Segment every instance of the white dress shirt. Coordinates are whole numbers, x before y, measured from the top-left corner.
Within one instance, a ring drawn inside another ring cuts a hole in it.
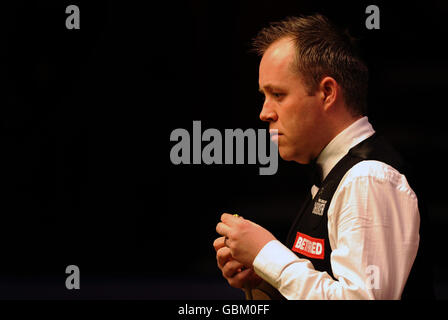
[[[417,197],[408,184],[405,176],[387,164],[378,161],[366,160],[355,165],[344,175],[331,201],[328,211],[328,235],[332,251],[330,259],[334,279],[326,272],[316,271],[309,260],[297,257],[294,252],[277,240],[272,240],[263,247],[256,257],[253,264],[255,272],[288,299],[400,299],[405,284],[416,256],[419,243],[419,230],[420,220]],[[324,179],[336,164],[353,147],[375,133],[366,116],[355,122],[339,134],[326,146],[317,159],[317,163],[321,165]],[[316,195],[318,188],[314,185],[311,190],[312,196]]]

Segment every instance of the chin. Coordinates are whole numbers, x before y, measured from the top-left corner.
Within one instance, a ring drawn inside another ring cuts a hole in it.
[[[292,153],[285,151],[283,148],[279,148],[279,154],[282,159],[286,161],[294,161],[294,158]]]
[[[292,152],[288,152],[288,151],[283,149],[279,149],[279,154],[281,158],[285,161],[294,161],[301,164],[307,164],[310,162],[305,159],[302,158],[296,154]]]

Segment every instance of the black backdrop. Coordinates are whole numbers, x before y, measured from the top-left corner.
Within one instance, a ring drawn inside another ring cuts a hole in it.
[[[251,39],[262,26],[286,16],[321,12],[351,31],[360,41],[362,51],[370,69],[369,118],[377,130],[383,132],[417,170],[421,185],[430,196],[429,201],[435,252],[441,247],[448,222],[442,182],[446,179],[444,164],[447,136],[445,124],[448,61],[446,51],[448,5],[443,1],[407,2],[359,1],[199,1],[157,2],[62,1],[18,2],[2,5],[1,15],[2,147],[0,238],[0,296],[4,298],[242,298],[241,293],[227,285],[216,266],[212,242],[216,238],[215,227],[222,212],[238,213],[264,226],[282,240],[308,186],[305,166],[280,160],[278,173],[273,176],[258,176],[258,165],[173,165],[170,160],[170,132],[179,127],[192,132],[193,120],[200,120],[203,128],[267,128],[258,118],[262,100],[258,91],[258,58],[249,52]],[[448,263],[442,254],[437,254],[435,270],[437,297],[448,298],[446,278]],[[81,269],[81,290],[71,292],[65,288],[65,267],[76,264]],[[381,14],[380,30],[367,30],[365,8],[370,4],[378,4]],[[80,7],[81,30],[67,30],[65,9],[71,3]]]

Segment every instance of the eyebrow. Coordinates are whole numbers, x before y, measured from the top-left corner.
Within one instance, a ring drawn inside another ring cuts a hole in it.
[[[274,91],[275,90],[280,90],[282,89],[278,87],[270,84],[268,84],[263,87],[262,89],[260,86],[258,90],[259,92],[264,94],[265,89],[266,90],[270,92]]]

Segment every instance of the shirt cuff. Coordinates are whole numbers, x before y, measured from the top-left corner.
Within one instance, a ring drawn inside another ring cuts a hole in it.
[[[284,269],[292,263],[298,261],[299,259],[295,254],[278,240],[271,240],[260,250],[253,263],[254,271],[262,278],[273,286],[278,289],[280,283],[280,277]]]

